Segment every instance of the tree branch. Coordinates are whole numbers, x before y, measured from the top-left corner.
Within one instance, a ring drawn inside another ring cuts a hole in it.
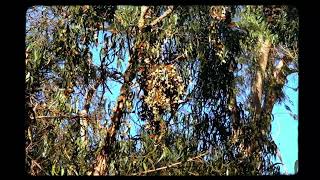
[[[162,170],[176,166],[182,164],[182,161],[176,163],[174,163],[170,165],[161,167],[156,169],[148,170],[143,172],[137,173],[132,174],[132,176],[140,175],[149,173]],[[194,160],[206,155],[207,153],[208,155],[208,152],[204,152],[206,153],[203,153],[195,157],[189,158],[187,161],[187,162],[194,161]]]
[[[153,21],[152,21],[150,25],[153,26],[160,22],[160,21],[172,13],[174,9],[174,6],[169,6],[169,9],[162,14],[164,15],[162,15]]]
[[[184,55],[180,55],[176,57],[173,61],[181,61],[187,59],[186,55],[182,54]]]
[[[252,86],[253,107],[256,114],[260,114],[261,110],[262,94],[263,86],[263,82],[265,78],[264,76],[267,65],[268,60],[269,58],[269,54],[271,47],[271,43],[268,39],[264,40],[261,38],[259,41],[261,45],[260,53],[260,57],[258,63],[258,68],[256,72]]]
[[[91,102],[94,93],[102,81],[103,78],[101,77],[99,78],[97,78],[95,83],[87,92],[85,96],[85,103],[83,108],[84,109],[80,111],[79,115],[81,116],[80,121],[80,126],[81,124],[80,130],[81,140],[84,147],[86,147],[88,143],[87,138],[87,132],[88,120],[87,118]]]
[[[298,56],[296,52],[296,50],[292,50],[294,51],[292,52],[287,48],[286,48],[281,45],[279,45],[281,50],[284,51],[285,55],[290,59],[292,60],[297,58]]]
[[[103,175],[107,172],[106,165],[107,160],[107,156],[110,152],[110,148],[114,146],[113,145],[115,141],[116,134],[120,126],[121,122],[121,118],[122,118],[124,113],[125,103],[127,101],[130,88],[129,90],[130,83],[134,78],[136,74],[136,72],[132,63],[131,59],[136,59],[132,57],[129,57],[129,63],[128,67],[124,73],[124,82],[120,89],[120,94],[117,100],[117,102],[112,114],[111,119],[111,123],[107,130],[107,135],[105,139],[105,145],[103,149],[98,156],[96,165],[94,168],[94,175]]]
[[[86,112],[87,113],[88,113],[90,106],[93,95],[96,90],[101,83],[102,82],[102,78],[97,78],[95,83],[87,92],[85,96],[85,102],[83,111],[84,109]]]
[[[276,86],[280,86],[281,90],[283,88],[286,77],[284,74],[284,73],[281,72],[283,68],[284,68],[288,65],[285,62],[285,57],[281,59],[275,68],[273,72],[273,76],[271,78],[276,84],[271,85],[271,89],[267,92],[266,93],[263,109],[264,113],[271,113],[274,105],[278,97],[277,96],[276,90],[273,88]]]
[[[251,94],[252,100],[251,104],[250,104],[253,109],[253,123],[258,124],[263,124],[261,123],[263,122],[257,121],[261,119],[262,103],[262,95],[264,87],[266,70],[269,58],[269,56],[271,48],[271,43],[269,39],[267,39],[259,38],[259,44],[260,46],[258,64],[257,68],[252,84],[251,90],[252,90]],[[257,146],[253,141],[245,148],[244,152],[245,152],[251,155],[253,150],[254,152],[257,148]],[[260,138],[260,136],[255,134],[255,138]],[[261,131],[266,131],[263,129],[261,129]]]
[[[98,156],[96,165],[94,168],[94,175],[103,175],[108,171],[106,167],[107,157],[108,159],[107,155],[110,153],[110,149],[115,141],[116,134],[119,128],[121,123],[121,119],[124,113],[124,109],[125,103],[126,102],[128,98],[130,82],[135,78],[136,72],[133,60],[135,60],[135,53],[131,52],[130,53],[134,53],[129,56],[129,62],[128,67],[124,73],[123,75],[124,77],[124,82],[120,90],[120,94],[117,100],[117,102],[112,114],[111,119],[111,124],[107,130],[107,135],[105,139],[105,146]],[[142,6],[141,9],[140,19],[138,25],[139,28],[144,28],[145,26],[144,21],[144,17],[148,9],[148,7],[146,6]],[[168,10],[161,16],[155,20],[151,23],[152,26],[156,24],[171,13],[173,10],[173,6],[170,6],[169,10]],[[133,47],[136,49],[139,47]]]
[[[42,172],[43,172],[47,175],[50,175],[48,173],[44,171],[40,165],[35,161],[37,160],[33,160],[30,156],[28,156],[31,160],[32,166],[31,164],[32,168],[34,163]]]
[[[88,116],[78,115],[70,115],[72,116],[68,115],[61,115],[59,116],[37,116],[36,119],[43,119],[58,118],[75,118],[82,117],[86,117]]]
[[[141,29],[144,27],[145,23],[145,17],[147,10],[148,12],[149,7],[147,6],[141,6],[141,10],[140,17],[138,22],[138,26],[140,30]]]

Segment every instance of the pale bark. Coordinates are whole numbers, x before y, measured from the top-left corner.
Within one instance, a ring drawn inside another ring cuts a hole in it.
[[[258,40],[261,46],[260,52],[260,56],[258,60],[258,66],[252,85],[252,95],[253,101],[252,105],[254,110],[257,115],[259,115],[261,111],[262,101],[263,85],[265,72],[267,65],[268,60],[269,58],[269,54],[271,47],[271,43],[268,39],[264,40],[262,38]]]
[[[260,45],[258,64],[257,69],[255,75],[253,79],[251,90],[251,95],[252,99],[251,106],[253,108],[254,114],[252,123],[257,123],[255,124],[262,123],[263,122],[259,122],[262,109],[262,101],[263,87],[265,79],[266,69],[268,64],[269,56],[271,48],[271,43],[268,39],[264,39],[260,38],[259,41],[259,47]],[[256,151],[258,147],[256,141],[252,141],[248,146],[243,149],[245,156],[252,155],[254,151]],[[254,137],[257,138],[261,138],[258,136]],[[239,133],[238,131],[235,136]],[[257,167],[259,170],[259,165]]]
[[[141,9],[140,17],[138,22],[138,26],[140,29],[144,27],[145,23],[145,17],[147,10],[148,12],[149,7],[147,6],[142,6]]]
[[[266,73],[266,69],[268,65],[270,66],[274,65],[269,56],[271,48],[271,43],[267,40],[263,41],[260,41],[261,45],[260,53],[260,57],[258,63],[258,68],[255,75],[252,85],[252,96],[253,98],[252,105],[255,115],[253,118],[253,122],[257,124],[262,123],[257,121],[257,120],[261,119],[262,116],[271,114],[273,108],[276,101],[279,97],[278,91],[282,89],[285,83],[286,78],[288,74],[285,74],[283,71],[284,68],[288,68],[288,62],[292,60],[291,54],[286,55],[282,58],[274,69],[272,73],[271,77],[263,77]],[[257,148],[254,143],[248,147],[244,150],[249,153],[247,154],[252,154],[252,151]],[[263,86],[267,81],[272,84],[268,84],[269,88],[267,91],[263,92]],[[262,105],[262,94],[264,94],[264,101]],[[265,132],[265,129],[261,129],[261,132]],[[271,61],[268,63],[269,59]]]

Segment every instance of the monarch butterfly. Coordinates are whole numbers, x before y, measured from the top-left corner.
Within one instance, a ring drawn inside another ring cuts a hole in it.
[[[211,9],[211,16],[215,19],[219,21],[222,20],[226,19],[226,8],[223,6],[212,6]]]
[[[149,138],[154,139],[156,138],[156,134],[151,134],[150,133]]]

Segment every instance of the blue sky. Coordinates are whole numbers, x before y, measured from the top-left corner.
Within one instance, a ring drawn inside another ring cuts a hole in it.
[[[285,165],[281,167],[281,172],[284,173],[294,174],[294,164],[298,157],[298,121],[293,119],[289,114],[288,110],[286,110],[285,105],[289,106],[293,114],[298,114],[298,92],[291,89],[293,88],[297,88],[298,84],[298,77],[297,73],[288,76],[288,83],[285,85],[284,90],[288,97],[283,103],[275,105],[273,110],[274,120],[272,123],[272,136],[278,147],[281,153],[283,162]],[[108,81],[108,85],[114,94],[106,92],[107,102],[113,102],[111,106],[112,108],[117,98],[120,90],[121,84],[116,82]],[[99,33],[98,39],[100,44],[96,47],[91,48],[91,52],[93,53],[93,64],[99,65],[99,59],[100,50],[102,47],[103,33]],[[126,68],[127,62],[122,62],[122,73]],[[132,128],[129,134],[133,135],[136,133],[136,129]],[[116,68],[117,61],[115,61],[109,66]],[[136,117],[131,118],[136,121],[139,119]],[[275,162],[280,162],[278,158]],[[132,117],[136,115],[131,114]],[[292,104],[288,101],[291,100]]]
[[[291,89],[292,88],[297,88],[298,84],[298,74],[296,73],[288,76],[288,82],[284,88],[285,92],[290,100],[293,101],[291,105],[288,100],[281,104],[276,104],[273,110],[274,120],[272,124],[272,135],[281,153],[283,162],[286,166],[281,168],[282,173],[285,173],[286,168],[289,174],[294,174],[294,165],[296,160],[298,160],[298,121],[293,119],[289,114],[284,105],[288,105],[294,114],[298,114],[298,92]]]

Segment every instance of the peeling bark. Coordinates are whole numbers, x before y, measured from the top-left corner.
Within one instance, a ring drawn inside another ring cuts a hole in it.
[[[269,58],[269,54],[271,47],[271,42],[267,39],[265,40],[259,39],[260,45],[261,43],[260,56],[258,62],[258,68],[256,72],[252,86],[252,95],[253,101],[252,106],[257,115],[259,115],[261,111],[262,101],[263,82],[265,77],[264,77],[267,64]]]
[[[258,68],[253,81],[252,86],[252,97],[253,99],[252,104],[253,110],[255,114],[252,121],[258,125],[263,122],[257,121],[263,116],[271,114],[273,108],[279,95],[278,91],[282,89],[285,83],[287,75],[283,71],[284,68],[288,68],[288,57],[284,56],[279,62],[273,71],[271,77],[263,77],[266,73],[266,69],[268,65],[272,67],[273,63],[267,61],[271,61],[269,56],[271,48],[271,43],[267,40],[263,41],[262,42],[260,38],[261,47],[260,52],[260,57],[258,63]],[[253,154],[257,150],[259,145],[253,142],[244,150],[249,154]],[[269,84],[270,88],[263,93],[263,86],[267,81],[272,84]],[[262,135],[263,136],[265,135],[266,129],[261,129]],[[264,101],[262,105],[262,94],[264,94]],[[256,140],[258,140],[261,138],[260,135],[257,135]],[[266,125],[262,127],[267,127]]]
[[[262,122],[259,121],[262,109],[262,101],[263,87],[265,80],[266,69],[268,64],[269,56],[271,48],[271,44],[270,40],[266,39],[264,41],[261,37],[259,40],[260,49],[259,54],[258,65],[255,76],[254,76],[251,89],[251,95],[253,99],[252,100],[251,106],[253,109],[254,114],[252,123],[258,124]],[[254,141],[250,142],[248,146],[244,148],[244,150],[245,154],[249,155],[253,155],[259,148],[258,140],[260,139],[259,135],[258,135],[254,137]],[[260,158],[259,156],[254,158]]]

